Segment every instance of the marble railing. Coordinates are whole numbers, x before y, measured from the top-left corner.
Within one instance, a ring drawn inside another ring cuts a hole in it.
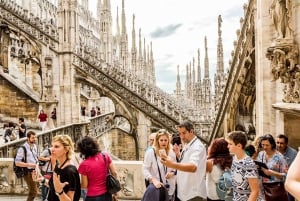
[[[108,121],[113,117],[113,113],[108,113],[89,119],[89,121],[81,123],[64,126],[38,134],[37,137],[37,145],[39,150],[42,150],[42,145],[46,142],[50,142],[53,136],[60,134],[65,134],[70,135],[74,142],[79,138],[84,135],[90,135],[97,138],[102,134],[110,130],[115,126],[112,121]],[[20,195],[28,193],[28,190],[25,182],[21,179],[17,179],[13,171],[13,155],[17,147],[25,142],[26,138],[14,141],[0,146],[0,194],[11,194]],[[114,161],[118,174],[122,189],[119,193],[120,199],[129,200],[136,200],[141,199],[142,195],[145,190],[144,182],[141,170],[142,161],[124,161],[115,159]]]
[[[112,161],[115,165],[122,188],[120,192],[118,193],[118,197],[123,200],[140,200],[145,190],[145,185],[142,173],[142,161],[121,161]],[[0,158],[0,194],[15,195],[25,195],[28,193],[28,189],[24,180],[21,177],[20,179],[16,178],[12,168],[13,166],[13,158]]]
[[[75,142],[82,136],[87,135],[89,132],[88,122],[84,122],[84,123],[73,124],[64,126],[54,129],[39,133],[37,133],[37,138],[36,142],[38,150],[38,151],[43,150],[43,144],[51,142],[52,138],[57,135],[62,134],[71,136],[72,140]],[[27,138],[24,138],[16,140],[8,143],[6,143],[0,146],[0,158],[8,158],[13,157],[15,152],[16,148],[23,144],[25,142]]]
[[[82,136],[89,135],[97,138],[102,134],[110,130],[114,126],[111,121],[108,121],[108,119],[112,119],[113,113],[102,114],[102,115],[91,118],[87,121],[72,124],[63,126],[43,132],[37,133],[37,139],[36,143],[39,151],[44,149],[43,145],[50,142],[55,135],[63,134],[68,135],[72,138],[73,142],[75,142]],[[15,149],[21,145],[26,141],[26,137],[22,139],[19,139],[11,142],[0,145],[0,158],[5,158],[14,157]]]

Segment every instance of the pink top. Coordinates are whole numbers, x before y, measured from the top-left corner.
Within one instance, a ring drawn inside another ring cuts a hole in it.
[[[87,192],[87,196],[94,196],[101,195],[107,192],[106,186],[106,182],[107,168],[105,165],[105,162],[101,153],[91,156],[86,159],[80,164],[78,168],[78,172],[83,175],[87,176],[88,181]],[[105,153],[105,154],[107,165],[109,165],[112,161],[109,155]]]

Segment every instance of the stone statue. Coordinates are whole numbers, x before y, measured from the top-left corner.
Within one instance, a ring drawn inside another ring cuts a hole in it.
[[[274,81],[280,78],[282,83],[286,83],[287,79],[288,79],[286,75],[287,71],[286,65],[285,64],[286,54],[283,50],[277,49],[275,49],[273,53],[274,53],[274,57],[272,61],[272,71],[271,71],[273,75],[273,79]]]
[[[3,71],[7,73],[8,73],[8,50],[10,38],[9,35],[9,29],[8,25],[4,22],[0,21],[0,65],[4,66],[3,67]]]
[[[277,39],[287,38],[291,36],[291,25],[290,27],[291,19],[291,4],[290,0],[273,0],[273,1],[269,10],[276,30],[276,35]]]

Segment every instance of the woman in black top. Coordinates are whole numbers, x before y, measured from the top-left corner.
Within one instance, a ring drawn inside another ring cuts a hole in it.
[[[66,201],[64,200],[73,201],[79,201],[81,192],[80,181],[79,174],[76,167],[70,163],[72,154],[74,149],[72,140],[71,140],[70,136],[66,135],[57,135],[52,139],[51,157],[56,158],[56,163],[54,171],[52,176],[49,181],[49,188],[48,201]],[[45,179],[42,181],[45,182]]]

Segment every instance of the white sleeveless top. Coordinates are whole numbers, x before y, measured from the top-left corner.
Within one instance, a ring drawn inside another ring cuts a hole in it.
[[[218,200],[219,198],[216,191],[216,184],[218,181],[223,171],[221,169],[219,165],[213,165],[212,170],[209,174],[209,172],[206,173],[206,183],[207,197],[211,199],[212,200]]]

